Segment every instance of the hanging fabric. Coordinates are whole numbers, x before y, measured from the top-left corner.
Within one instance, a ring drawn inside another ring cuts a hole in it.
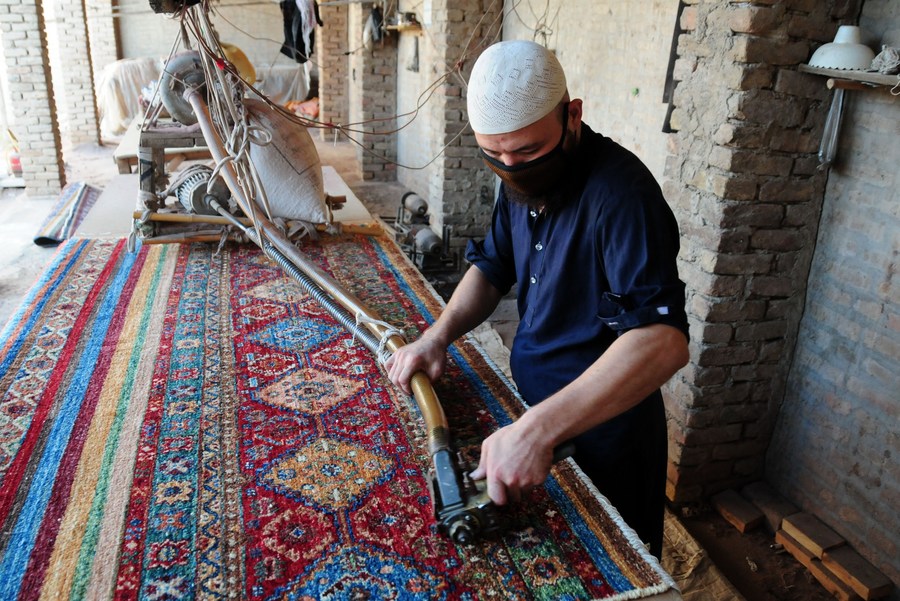
[[[371,50],[372,42],[376,42],[381,41],[383,34],[382,28],[383,22],[383,17],[380,7],[374,5],[363,29],[363,45],[367,50]]]
[[[315,25],[323,26],[320,16],[317,3],[313,0],[282,0],[279,4],[283,15],[284,33],[284,42],[280,52],[301,64],[306,62],[313,53],[315,38]]]

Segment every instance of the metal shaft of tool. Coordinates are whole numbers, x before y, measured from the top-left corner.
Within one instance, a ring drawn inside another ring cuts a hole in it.
[[[201,130],[214,160],[222,165],[221,174],[238,205],[245,214],[256,216],[256,228],[247,228],[251,239],[281,266],[292,265],[286,271],[293,277],[300,275],[332,298],[352,316],[364,316],[363,325],[377,338],[376,348],[383,346],[393,354],[406,343],[399,335],[392,334],[376,315],[349,291],[307,258],[259,210],[251,211],[251,204],[256,201],[246,198],[233,165],[229,160],[220,137],[214,126],[204,99],[197,89],[190,88],[183,94],[193,108]],[[424,372],[418,372],[412,376],[410,384],[416,402],[425,423],[429,451],[432,456],[439,451],[449,450],[449,428],[446,416],[438,400],[430,381]],[[356,317],[349,317],[355,327],[357,323]],[[386,337],[385,343],[381,345],[381,340]]]
[[[355,318],[344,308],[333,300],[331,296],[296,266],[276,248],[266,240],[260,240],[256,231],[244,223],[245,220],[235,217],[216,200],[210,199],[210,204],[225,220],[240,229],[289,275],[295,279],[307,293],[323,307],[327,312],[347,329],[358,340],[368,349],[377,355],[380,344],[380,340],[370,331],[356,322]]]

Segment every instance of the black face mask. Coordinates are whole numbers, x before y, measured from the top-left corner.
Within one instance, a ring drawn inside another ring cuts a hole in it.
[[[566,153],[563,148],[567,133],[568,115],[568,102],[564,106],[565,119],[561,137],[558,144],[549,153],[533,160],[511,166],[506,165],[500,161],[489,156],[482,150],[479,150],[485,163],[503,182],[508,187],[523,195],[531,197],[540,197],[548,195],[559,183],[568,167]]]

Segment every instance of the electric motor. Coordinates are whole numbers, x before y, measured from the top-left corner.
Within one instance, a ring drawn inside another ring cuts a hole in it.
[[[199,167],[176,188],[175,195],[180,204],[189,212],[201,215],[218,215],[217,211],[210,206],[210,200],[215,200],[227,208],[230,195],[227,187],[221,179],[216,178],[210,188],[209,181],[213,171],[206,167]]]
[[[192,125],[198,122],[190,103],[184,98],[185,89],[194,88],[205,94],[205,77],[199,52],[195,50],[187,50],[174,55],[166,64],[160,79],[159,90],[162,103],[172,118],[184,125]]]
[[[404,207],[412,214],[418,216],[424,216],[428,210],[428,205],[426,201],[418,195],[412,192],[407,192],[402,196],[401,201]]]
[[[440,237],[429,228],[424,228],[415,233],[415,247],[421,252],[429,254],[439,254],[442,247],[442,243]]]

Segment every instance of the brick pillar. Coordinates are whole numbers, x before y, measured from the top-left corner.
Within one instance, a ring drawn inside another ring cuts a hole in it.
[[[687,305],[691,329],[691,363],[667,386],[666,396],[670,419],[670,462],[668,496],[675,502],[690,501],[762,477],[766,452],[783,397],[789,362],[795,344],[824,192],[825,173],[817,170],[817,154],[829,98],[820,78],[797,72],[796,66],[807,61],[814,43],[831,40],[839,24],[853,19],[859,7],[851,1],[730,3],[691,1],[683,12],[675,75],[677,80],[670,146],[672,153],[667,164],[665,190],[681,226],[683,245],[678,267],[688,287]]]
[[[61,135],[67,144],[79,144],[89,142],[100,142],[96,103],[94,94],[93,75],[83,0],[59,0],[46,7],[47,30],[57,108],[59,116]]]
[[[349,121],[348,93],[349,71],[349,58],[345,53],[348,49],[348,5],[327,6],[323,4],[320,8],[320,17],[325,25],[316,31],[316,55],[319,66],[319,120],[323,122],[345,123]],[[319,129],[319,135],[324,139],[328,139],[332,134],[331,129]]]
[[[56,111],[52,101],[53,93],[41,0],[0,0],[0,33],[6,65],[12,116],[11,127],[19,140],[27,195],[32,196],[56,196],[65,182],[65,177]]]
[[[96,97],[96,87],[101,78],[102,73],[105,66],[114,62],[120,58],[120,52],[115,23],[113,16],[113,0],[84,0],[91,64]]]
[[[363,47],[363,29],[370,13],[371,5],[351,4],[349,8],[349,47],[352,52],[350,59],[349,120],[353,123],[351,135],[362,146],[357,152],[364,180],[385,181],[396,181],[396,137],[393,133],[397,126],[396,116],[396,82],[397,59],[396,38],[392,36],[383,36],[381,41],[372,42],[370,49]]]
[[[444,224],[451,225],[453,239],[463,245],[466,238],[482,237],[489,223],[494,201],[494,177],[478,156],[475,137],[468,123],[464,85],[478,56],[493,40],[498,39],[499,18],[502,8],[499,4],[482,0],[434,0],[430,36],[433,41],[434,53],[440,53],[422,64],[436,64],[459,69],[442,84],[426,107],[431,122],[439,124],[434,133],[437,137],[433,146],[437,150],[444,148],[439,170],[432,174],[428,199],[441,201],[438,210]]]

